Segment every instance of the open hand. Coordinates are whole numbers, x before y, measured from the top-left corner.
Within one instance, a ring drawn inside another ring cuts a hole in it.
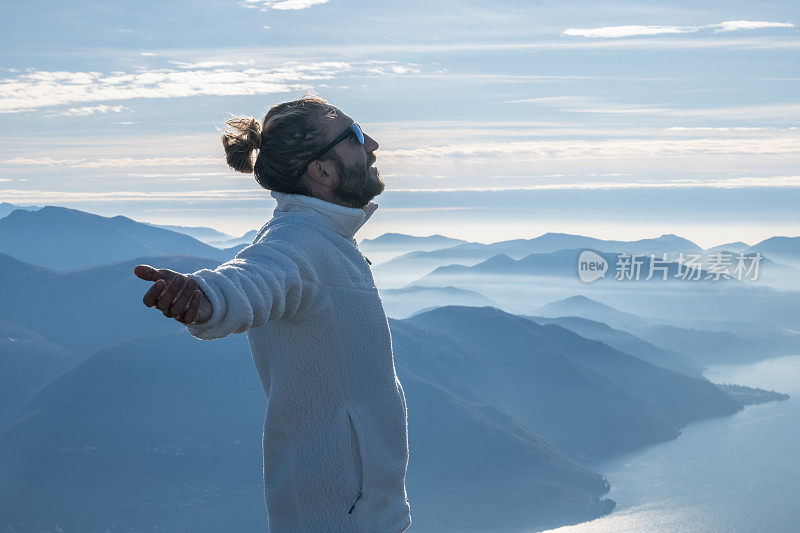
[[[148,265],[137,265],[134,269],[134,274],[141,279],[154,282],[143,298],[143,303],[148,307],[157,307],[168,318],[172,318],[184,324],[199,324],[205,322],[211,317],[212,311],[211,303],[198,286],[196,281],[180,273],[167,269],[156,269]]]

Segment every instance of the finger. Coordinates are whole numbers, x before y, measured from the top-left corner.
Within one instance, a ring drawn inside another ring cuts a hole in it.
[[[167,318],[172,318],[171,308],[173,303],[183,284],[184,280],[179,277],[174,277],[166,285],[166,287],[157,300],[157,306]]]
[[[189,306],[194,295],[194,291],[188,291],[184,290],[189,294],[189,300],[184,308],[178,313],[174,314],[174,318],[179,322],[185,324],[187,323],[186,318],[186,314],[188,311]]]
[[[181,276],[176,276],[168,283],[166,289],[157,300],[159,309],[169,318],[173,317],[170,311],[173,301],[185,282],[185,278]]]
[[[159,296],[165,288],[166,284],[163,280],[159,280],[155,282],[145,294],[143,298],[143,303],[148,307],[153,307],[156,303]]]
[[[181,274],[169,269],[156,269],[148,265],[137,265],[134,269],[134,274],[138,277],[147,281],[156,281],[161,279],[168,283],[176,276]]]
[[[191,298],[186,312],[184,315],[184,322],[190,324],[191,324],[197,321],[200,304],[203,298],[203,294],[200,290],[195,290]]]
[[[170,310],[171,315],[175,317],[183,316],[189,300],[193,294],[196,287],[196,280],[189,278],[181,291],[175,299]]]
[[[148,265],[141,264],[135,267],[133,273],[138,277],[144,280],[149,281],[156,281],[163,278],[158,274],[158,270]]]

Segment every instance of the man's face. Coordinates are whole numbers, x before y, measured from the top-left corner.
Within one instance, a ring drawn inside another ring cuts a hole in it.
[[[336,145],[327,155],[334,164],[338,180],[332,191],[342,201],[356,208],[361,208],[365,206],[376,196],[382,193],[385,188],[385,183],[380,177],[380,171],[373,165],[376,161],[375,151],[379,146],[377,142],[365,133],[363,146],[354,136],[350,136]],[[331,120],[327,127],[328,137],[333,138],[353,124],[354,120],[337,109],[336,120]]]

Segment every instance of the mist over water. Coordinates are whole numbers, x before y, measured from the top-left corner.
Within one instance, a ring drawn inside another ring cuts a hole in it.
[[[731,416],[688,425],[676,440],[649,448],[637,453],[592,466],[607,476],[612,488],[608,496],[617,502],[617,509],[610,515],[587,523],[555,529],[558,533],[640,531],[693,531],[716,532],[795,531],[798,523],[797,496],[800,486],[800,462],[796,461],[800,444],[800,354],[739,366],[713,366],[704,373],[714,383],[732,382],[791,394],[791,400],[748,406],[742,411]]]

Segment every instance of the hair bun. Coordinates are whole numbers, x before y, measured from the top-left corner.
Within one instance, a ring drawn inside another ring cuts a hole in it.
[[[253,150],[261,149],[261,128],[259,122],[254,117],[238,116],[228,120],[225,124],[225,129],[222,136],[222,142],[225,149],[227,162],[230,167],[237,171],[245,173],[252,173],[254,169],[252,155]]]

